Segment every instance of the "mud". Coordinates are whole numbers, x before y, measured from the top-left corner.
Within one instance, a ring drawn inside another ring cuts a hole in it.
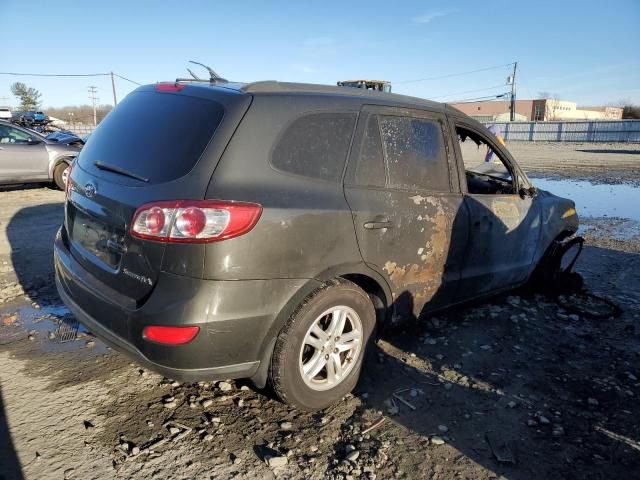
[[[314,414],[300,413],[274,400],[269,391],[257,391],[243,381],[190,384],[180,384],[143,369],[80,330],[80,339],[58,344],[48,337],[68,315],[60,306],[53,283],[51,242],[62,217],[63,194],[44,187],[0,192],[0,356],[0,478],[54,479],[141,478],[459,478],[490,479],[631,478],[640,471],[640,308],[640,240],[638,222],[615,213],[581,218],[587,245],[577,267],[590,291],[622,307],[622,315],[591,318],[582,311],[587,297],[562,297],[523,290],[457,309],[385,333],[356,391],[325,411]],[[624,201],[640,204],[640,195]]]

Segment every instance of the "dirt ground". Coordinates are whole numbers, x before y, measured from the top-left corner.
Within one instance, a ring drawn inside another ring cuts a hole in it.
[[[243,381],[181,384],[149,372],[81,330],[75,341],[58,343],[75,325],[54,291],[51,244],[63,214],[63,194],[45,187],[4,189],[0,194],[0,479],[54,479],[155,478],[182,479],[267,478],[589,479],[640,478],[640,236],[627,219],[585,218],[587,246],[577,266],[589,292],[603,297],[622,309],[621,315],[601,300],[590,304],[587,296],[568,297],[523,290],[462,308],[384,334],[357,390],[326,411],[310,415],[293,410]],[[639,146],[520,145],[511,148],[526,170],[610,182],[637,180],[640,158],[636,153],[590,154],[579,150],[637,150]],[[566,170],[541,158],[573,159]],[[597,173],[615,162],[621,173]]]

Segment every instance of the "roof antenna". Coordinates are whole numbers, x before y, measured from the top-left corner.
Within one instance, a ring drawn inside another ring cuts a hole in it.
[[[194,64],[199,65],[207,69],[209,73],[210,77],[210,81],[213,83],[225,83],[228,81],[227,80],[219,76],[213,69],[206,65],[205,64],[190,60],[189,62]]]
[[[196,80],[203,80],[197,76],[191,69],[187,68],[187,70],[192,77]]]

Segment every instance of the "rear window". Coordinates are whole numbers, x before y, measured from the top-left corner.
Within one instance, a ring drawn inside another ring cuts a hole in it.
[[[314,113],[299,118],[290,125],[279,140],[272,154],[271,162],[274,167],[282,171],[308,177],[331,181],[340,181],[355,123],[356,115],[352,113]]]
[[[81,166],[92,171],[97,171],[93,163],[97,161],[127,170],[142,177],[149,179],[150,183],[159,183],[174,180],[187,174],[195,165],[224,116],[224,109],[220,104],[211,100],[170,93],[142,92],[135,92],[126,97],[101,123],[83,149],[78,161]]]

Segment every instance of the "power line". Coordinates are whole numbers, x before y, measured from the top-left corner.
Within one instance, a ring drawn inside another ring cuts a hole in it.
[[[428,97],[431,98],[441,98],[468,93],[471,93],[485,91],[504,87],[504,84],[500,84],[495,86],[477,89],[458,92],[453,93],[449,94],[432,97]]]
[[[107,76],[111,74],[105,73],[81,74],[55,74],[33,73],[28,73],[6,72],[0,72],[0,75],[25,76],[51,77],[88,77]]]
[[[502,98],[509,95],[509,92],[505,92],[500,94],[489,96],[480,97],[464,99],[460,100],[447,101],[448,104],[472,103],[478,101],[487,100],[491,100],[495,99]]]
[[[118,74],[114,72],[113,75],[119,78],[137,85],[142,85],[142,84],[127,78]]]
[[[511,63],[483,68],[479,69],[450,74],[437,76],[427,77],[419,79],[402,81],[397,81],[391,83],[395,84],[402,84],[413,83],[431,80],[441,79],[448,78],[486,71],[512,66],[516,62],[511,62]]]

